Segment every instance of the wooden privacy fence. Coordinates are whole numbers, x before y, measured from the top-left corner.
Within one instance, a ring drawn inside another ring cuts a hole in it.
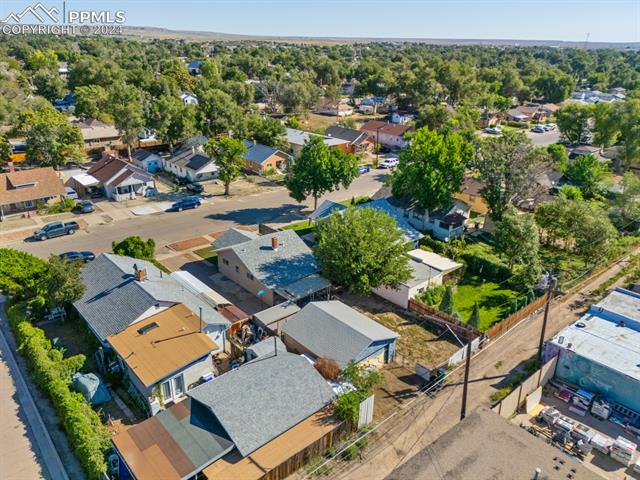
[[[467,338],[470,327],[444,312],[438,310],[432,307],[422,303],[414,299],[410,299],[408,306],[409,311],[413,312],[425,318],[425,320],[443,330],[451,329],[464,342]],[[477,331],[473,330],[473,336],[476,337],[481,334]]]
[[[532,302],[503,320],[493,326],[483,334],[490,339],[494,339],[500,336],[512,328],[522,320],[544,306],[546,299],[546,295],[536,299]]]

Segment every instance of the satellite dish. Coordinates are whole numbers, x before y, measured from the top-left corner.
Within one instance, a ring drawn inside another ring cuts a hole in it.
[[[264,290],[260,290],[257,292],[257,296],[260,297],[261,297],[265,296],[265,292]]]

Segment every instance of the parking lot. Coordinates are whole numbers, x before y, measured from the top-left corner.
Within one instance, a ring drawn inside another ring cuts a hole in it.
[[[639,443],[639,439],[616,424],[607,420],[600,420],[588,413],[583,417],[574,413],[569,410],[569,404],[555,397],[550,393],[542,395],[541,406],[533,412],[535,416],[544,406],[551,406],[558,410],[562,415],[571,419],[575,422],[586,426],[595,433],[603,434],[615,440],[619,435],[634,443]],[[640,479],[640,473],[633,471],[633,466],[627,467],[594,448],[591,453],[587,454],[582,462],[585,466],[605,478],[612,479]],[[518,424],[526,426],[534,426],[541,436],[550,438],[552,433],[550,428],[533,417],[526,414],[516,415],[513,421]],[[639,457],[637,450],[633,462]]]

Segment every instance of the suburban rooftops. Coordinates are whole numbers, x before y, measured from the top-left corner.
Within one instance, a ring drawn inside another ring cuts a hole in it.
[[[201,150],[194,146],[190,147],[184,147],[174,152],[172,156],[167,159],[166,161],[179,167],[197,171],[201,169],[210,163],[213,160]]]
[[[145,386],[149,387],[193,362],[203,357],[219,347],[207,335],[201,332],[200,318],[183,304],[178,304],[144,320],[135,323],[124,330],[108,338],[108,342]]]
[[[319,357],[332,358],[343,368],[351,362],[357,360],[360,354],[369,347],[372,342],[397,338],[397,334],[339,301],[322,301],[308,303],[302,310],[291,317],[283,328],[283,332],[311,351]]]
[[[271,157],[273,155],[279,155],[284,158],[286,158],[289,156],[277,149],[257,143],[252,142],[244,139],[243,143],[247,149],[244,155],[244,159],[247,161],[258,164],[261,164]]]
[[[192,390],[188,394],[192,399],[208,407],[218,420],[242,456],[246,456],[322,409],[335,398],[333,391],[329,385],[308,361],[301,356],[283,352],[277,354],[264,356],[248,363]]]
[[[51,197],[65,194],[65,188],[62,181],[52,167],[46,167],[5,173],[0,173],[0,205]]]
[[[258,238],[257,234],[251,231],[246,230],[233,227],[230,228],[223,234],[213,242],[213,247],[217,250],[223,249],[235,245],[242,243]]]

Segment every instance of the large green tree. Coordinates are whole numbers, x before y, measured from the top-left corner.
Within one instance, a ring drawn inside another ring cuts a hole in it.
[[[488,137],[482,140],[476,160],[476,164],[484,185],[481,192],[491,211],[491,216],[498,221],[510,205],[528,197],[537,187],[536,177],[548,167],[550,162],[546,150],[534,147],[524,132],[514,132],[505,132],[501,137]]]
[[[66,116],[49,105],[40,105],[36,109],[24,111],[19,114],[12,132],[17,136],[25,137],[27,159],[31,162],[44,166],[62,166],[66,161],[77,160],[82,156],[81,149],[83,142],[82,134],[78,128],[70,124]]]
[[[119,242],[112,242],[112,251],[116,254],[144,260],[149,260],[153,259],[155,250],[155,241],[150,238],[146,241],[138,236],[130,236]]]
[[[319,225],[314,253],[320,263],[323,275],[336,284],[344,286],[357,293],[369,293],[373,288],[382,287],[396,288],[412,276],[406,253],[410,248],[398,226],[396,220],[387,214],[376,209],[364,207],[351,207],[342,214],[334,215]]]
[[[259,116],[255,115],[249,118],[248,127],[250,137],[257,141],[258,143],[280,149],[285,150],[287,144],[285,135],[286,129],[280,120],[265,116]]]
[[[13,150],[11,143],[7,139],[4,134],[0,133],[0,161],[5,161],[3,162],[9,161]]]
[[[556,120],[558,128],[564,137],[571,143],[578,143],[582,138],[588,129],[590,120],[593,116],[593,106],[576,103],[574,102],[567,105],[556,111]]]
[[[124,84],[120,84],[110,88],[107,108],[109,113],[114,120],[116,127],[120,133],[123,141],[127,146],[127,151],[129,159],[131,159],[131,151],[137,140],[139,135],[145,127],[144,104],[144,93],[135,87]]]
[[[217,177],[224,183],[225,189],[225,195],[229,195],[230,188],[230,184],[240,176],[245,165],[244,154],[246,151],[246,147],[242,141],[234,138],[227,137],[223,137],[218,139],[210,139],[204,148],[208,155],[213,158],[214,162],[218,168]]]
[[[150,126],[156,130],[158,137],[172,148],[177,143],[193,135],[197,132],[196,127],[196,108],[192,105],[185,105],[180,98],[170,95],[162,95],[154,101],[150,117]]]
[[[221,135],[229,135],[238,138],[243,138],[246,132],[246,124],[244,115],[242,110],[235,102],[230,95],[223,91],[218,89],[211,89],[198,92],[198,107],[197,120],[199,129],[202,133],[211,137]]]
[[[394,196],[412,198],[420,207],[430,211],[449,206],[453,194],[459,191],[464,179],[464,172],[473,155],[473,148],[456,134],[440,134],[435,131],[423,128],[416,131],[409,148],[400,152],[400,162],[397,170],[392,178],[392,185]]]
[[[301,151],[299,158],[287,163],[286,185],[292,198],[300,203],[310,196],[314,199],[314,211],[317,207],[317,202],[319,197],[324,194],[340,187],[348,188],[357,174],[357,160],[355,156],[344,152],[336,148],[330,148],[324,142],[322,137],[318,135],[312,135]]]
[[[52,255],[49,260],[49,270],[45,284],[45,297],[48,307],[53,308],[72,303],[81,298],[85,291],[85,287],[81,279],[80,273],[83,265],[81,261],[77,261],[71,262],[60,259],[57,255]]]
[[[109,93],[103,86],[93,85],[80,86],[75,89],[75,113],[80,116],[91,118],[95,118],[110,124],[113,124],[113,119],[108,112]]]
[[[510,269],[517,263],[528,265],[538,261],[539,241],[539,237],[537,227],[534,220],[533,215],[520,215],[511,207],[496,224],[494,235],[496,242],[497,249],[507,260]]]
[[[607,166],[599,161],[594,155],[582,155],[569,162],[565,172],[568,179],[580,186],[583,195],[587,198],[592,197],[601,191],[602,187],[602,183],[609,173]]]

